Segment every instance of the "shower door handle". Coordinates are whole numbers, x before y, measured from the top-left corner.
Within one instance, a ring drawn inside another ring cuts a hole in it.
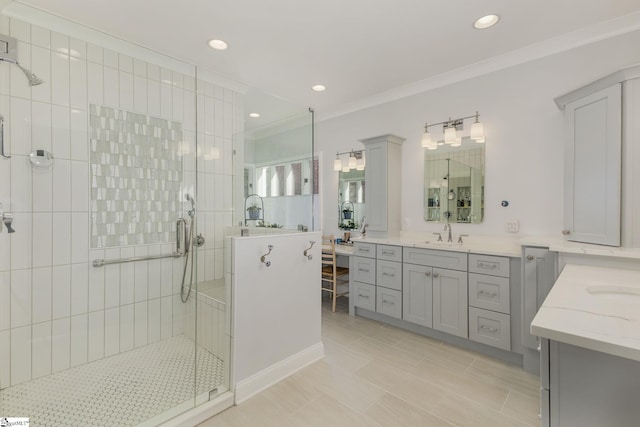
[[[4,144],[5,140],[4,135],[4,116],[0,114],[0,155],[4,158],[9,159],[12,157],[10,156],[5,154],[5,149]]]

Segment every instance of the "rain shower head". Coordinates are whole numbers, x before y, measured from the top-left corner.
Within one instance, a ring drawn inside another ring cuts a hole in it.
[[[24,73],[28,80],[30,86],[34,86],[42,84],[45,81],[39,78],[29,70],[18,63],[17,56],[17,39],[0,33],[0,61],[3,61],[15,64]]]

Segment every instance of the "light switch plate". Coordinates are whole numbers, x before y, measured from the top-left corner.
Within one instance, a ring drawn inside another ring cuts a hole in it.
[[[517,233],[519,230],[519,221],[516,219],[509,219],[505,224],[505,231],[511,233]]]

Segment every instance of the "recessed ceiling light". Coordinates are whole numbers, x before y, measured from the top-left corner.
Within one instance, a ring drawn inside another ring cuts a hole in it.
[[[250,113],[249,116],[253,118],[259,118],[260,116],[260,114],[258,113],[253,112],[255,113]]]
[[[317,84],[319,85],[316,85],[312,86],[312,90],[316,91],[317,92],[321,92],[326,90],[326,87],[323,85]]]
[[[490,15],[483,16],[477,19],[473,24],[474,28],[479,29],[485,29],[490,27],[494,25],[499,21],[500,17],[498,15],[492,14],[488,14]]]
[[[228,48],[228,47],[227,43],[221,40],[219,40],[213,39],[208,42],[209,46],[214,49],[219,50],[224,50]]]

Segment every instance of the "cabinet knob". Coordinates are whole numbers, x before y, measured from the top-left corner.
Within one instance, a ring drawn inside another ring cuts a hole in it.
[[[425,272],[425,274],[428,278],[429,277],[431,276],[431,272]]]
[[[562,234],[564,235],[568,235],[570,234],[570,230],[564,229],[566,230],[562,230]]]
[[[433,277],[435,278],[439,277],[439,274],[437,273],[433,273]]]
[[[532,255],[527,255],[526,259],[529,261],[532,261],[535,257]]]

